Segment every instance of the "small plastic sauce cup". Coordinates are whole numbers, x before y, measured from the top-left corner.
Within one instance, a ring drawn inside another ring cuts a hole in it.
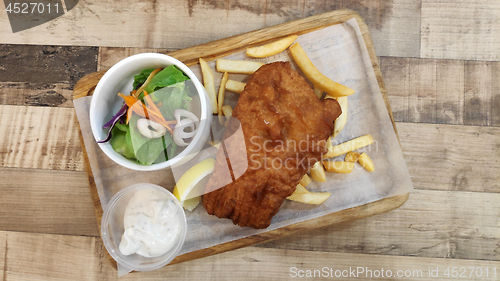
[[[158,269],[166,265],[174,259],[178,254],[184,243],[187,230],[187,224],[184,211],[178,200],[169,191],[162,187],[154,184],[146,183],[138,183],[123,189],[113,196],[106,207],[102,218],[101,227],[101,235],[104,245],[111,256],[122,266],[130,270],[141,271],[149,271]],[[141,189],[155,189],[165,194],[176,203],[174,204],[178,209],[179,218],[181,223],[181,232],[179,233],[178,242],[174,247],[164,254],[158,257],[149,258],[136,254],[124,255],[120,252],[119,247],[124,231],[124,213],[129,201],[135,193]]]

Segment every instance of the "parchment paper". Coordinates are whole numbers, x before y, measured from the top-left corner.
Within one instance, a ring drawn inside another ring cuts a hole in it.
[[[370,133],[376,142],[361,151],[367,151],[375,165],[376,171],[369,173],[358,165],[350,174],[339,174],[327,173],[327,181],[323,183],[313,182],[306,187],[311,191],[327,191],[332,193],[329,199],[319,206],[300,203],[286,200],[268,228],[261,230],[236,226],[228,219],[222,219],[208,215],[201,204],[192,213],[186,212],[188,223],[188,231],[185,243],[180,254],[187,253],[278,228],[389,197],[410,192],[413,188],[403,157],[402,152],[382,97],[370,59],[358,25],[354,18],[344,23],[332,26],[300,36],[297,41],[299,42],[315,65],[322,73],[340,83],[355,89],[356,93],[348,98],[348,115],[346,127],[333,141],[334,145]],[[175,184],[171,170],[151,172],[133,171],[122,167],[112,161],[98,148],[91,132],[89,121],[90,96],[73,101],[81,128],[87,152],[102,206],[104,209],[110,198],[121,189],[135,183],[148,182],[160,185],[172,191]],[[279,61],[291,61],[287,51],[271,57],[258,60],[264,62]],[[226,91],[226,103],[235,106],[238,95]],[[252,60],[240,52],[226,57],[230,59]],[[215,71],[215,61],[209,63],[215,74],[216,84],[220,83],[221,74]],[[247,75],[230,74],[230,79],[246,81]],[[202,82],[199,65],[190,67]]]

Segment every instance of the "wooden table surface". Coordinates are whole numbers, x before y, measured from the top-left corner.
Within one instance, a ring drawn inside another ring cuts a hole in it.
[[[368,24],[380,63],[406,161],[415,189],[403,206],[391,212],[359,220],[327,227],[266,243],[167,267],[153,272],[129,274],[119,279],[162,280],[199,280],[281,280],[319,270],[324,274],[347,274],[354,279],[369,280],[370,273],[354,274],[350,270],[372,270],[374,274],[391,271],[393,280],[400,280],[396,275],[407,274],[407,280],[442,280],[449,268],[450,280],[500,280],[500,3],[496,0],[451,0],[263,1],[180,1],[140,1],[80,0],[76,7],[59,18],[28,30],[12,33],[5,10],[0,13],[0,280],[116,280],[118,275],[108,259],[98,232],[79,142],[77,122],[71,102],[73,85],[84,75],[109,67],[121,59],[132,54],[149,51],[166,52],[337,9],[348,8],[359,12]],[[450,278],[455,274],[466,277]]]

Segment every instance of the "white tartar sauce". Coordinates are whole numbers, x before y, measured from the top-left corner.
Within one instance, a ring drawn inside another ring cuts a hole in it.
[[[137,191],[130,200],[126,208],[124,216],[124,233],[120,242],[119,249],[123,255],[130,255],[136,253],[145,257],[157,257],[163,255],[175,246],[179,239],[181,230],[181,220],[182,216],[177,213],[179,211],[174,201],[165,194],[153,189],[145,188]]]

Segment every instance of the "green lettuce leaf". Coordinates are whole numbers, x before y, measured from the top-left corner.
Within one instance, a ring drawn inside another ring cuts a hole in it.
[[[131,159],[135,158],[135,155],[131,146],[127,144],[127,138],[130,134],[129,133],[128,127],[124,124],[118,124],[118,122],[112,130],[112,137],[110,141],[110,143],[113,149],[120,154],[127,158]],[[126,128],[125,132],[123,129],[125,129]],[[123,125],[121,126],[118,125]]]
[[[187,109],[187,101],[191,101],[192,99],[190,95],[189,86],[188,88],[185,81],[160,89],[154,92],[152,96],[163,104],[159,108],[159,109],[163,116],[168,120],[174,120],[174,111],[177,109]]]
[[[170,65],[159,72],[153,77],[149,83],[144,89],[147,93],[151,93],[157,90],[189,79],[185,74],[174,65]]]
[[[139,131],[137,127],[137,121],[140,117],[133,114],[129,122],[131,141],[133,147],[133,151],[137,160],[142,164],[150,165],[155,162],[160,155],[162,155],[165,148],[163,139],[167,140],[171,143],[171,138],[170,134],[165,134],[164,138],[155,138],[153,139],[144,137]]]
[[[149,76],[155,69],[146,69],[142,71],[141,72],[141,73],[137,75],[134,76],[134,78],[133,89],[137,89],[146,81]]]

